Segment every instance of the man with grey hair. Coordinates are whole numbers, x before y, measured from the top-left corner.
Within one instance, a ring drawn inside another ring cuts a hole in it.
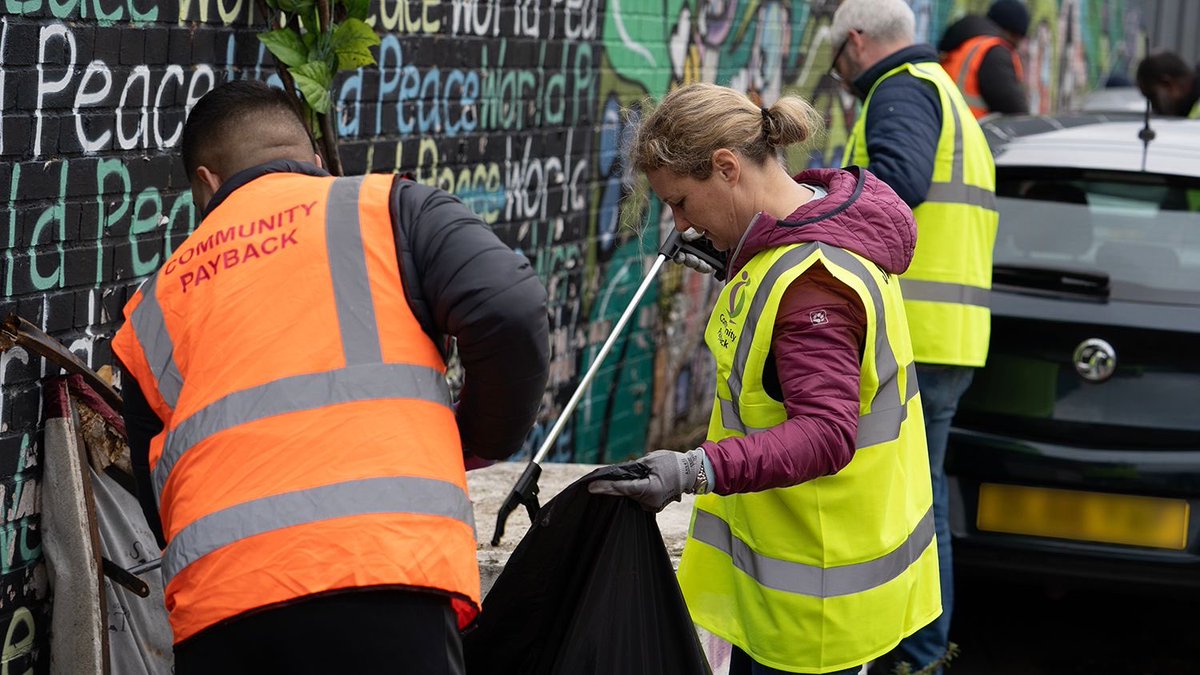
[[[953,599],[948,488],[943,464],[951,421],[976,368],[985,364],[991,321],[986,299],[991,282],[992,253],[998,217],[995,207],[995,169],[986,139],[957,86],[940,64],[933,46],[914,43],[914,15],[904,0],[844,0],[835,14],[831,28],[833,55],[830,75],[864,102],[846,147],[843,163],[864,166],[887,184],[912,208],[919,233],[912,263],[901,279],[924,415],[931,472],[943,613],[902,641],[893,655],[918,669],[940,672],[950,653],[949,630]]]

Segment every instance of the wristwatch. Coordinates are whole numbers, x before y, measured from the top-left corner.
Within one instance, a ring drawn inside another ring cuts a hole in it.
[[[702,449],[698,448],[701,452],[701,457],[695,485],[693,490],[694,494],[707,494],[709,491],[709,481],[706,469],[706,460]]]

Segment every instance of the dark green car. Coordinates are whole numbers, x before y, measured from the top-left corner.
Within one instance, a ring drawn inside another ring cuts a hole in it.
[[[957,570],[1023,572],[1049,579],[1118,581],[1200,589],[1200,121],[1151,119],[1152,139],[1146,143],[1141,116],[1082,114],[1053,117],[1000,118],[983,122],[996,159],[999,226],[994,255],[990,356],[960,404],[947,455]]]

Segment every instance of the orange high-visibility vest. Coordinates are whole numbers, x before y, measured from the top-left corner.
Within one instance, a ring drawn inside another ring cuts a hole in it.
[[[439,350],[415,320],[402,288],[389,209],[390,175],[339,179],[276,172],[256,179],[228,195],[129,301],[112,349],[140,386],[166,428],[151,443],[149,460],[167,542],[162,569],[166,604],[177,643],[218,622],[255,609],[338,589],[401,587],[440,592],[449,596],[462,628],[477,615],[480,595],[472,506],[468,498],[461,447]]]
[[[989,50],[997,46],[1005,47],[1011,54],[1017,79],[1023,81],[1023,70],[1019,56],[1016,51],[1004,38],[996,36],[976,36],[965,41],[955,49],[945,54],[942,60],[942,66],[955,81],[977,120],[988,114],[989,110],[980,93],[978,74],[984,57]]]

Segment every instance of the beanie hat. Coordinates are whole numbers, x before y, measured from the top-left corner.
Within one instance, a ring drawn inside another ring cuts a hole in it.
[[[1030,18],[1027,8],[1017,0],[996,0],[990,7],[987,13],[987,18],[1003,29],[1022,37],[1026,36],[1028,29]]]

